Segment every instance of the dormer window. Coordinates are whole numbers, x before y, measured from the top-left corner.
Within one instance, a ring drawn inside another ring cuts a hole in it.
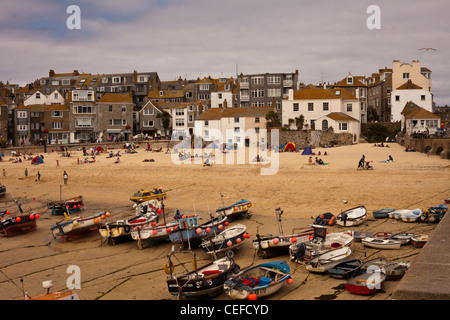
[[[347,77],[347,84],[353,84],[353,77]]]
[[[161,96],[163,96],[163,91],[160,91],[159,94]]]

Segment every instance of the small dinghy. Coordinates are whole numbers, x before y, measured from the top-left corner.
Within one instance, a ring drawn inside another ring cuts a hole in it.
[[[394,241],[399,241],[402,245],[407,244],[411,241],[411,239],[414,235],[414,233],[408,233],[402,232],[404,233],[397,233],[390,236],[389,239],[396,240]]]
[[[345,285],[345,289],[350,292],[359,295],[370,295],[375,293],[381,291],[383,283],[387,276],[382,272],[374,272],[372,273],[366,273],[357,275],[349,280]]]
[[[282,260],[269,262],[250,267],[244,270],[235,275],[225,282],[224,287],[225,292],[233,299],[247,299],[252,295],[256,296],[256,298],[259,298],[271,295],[280,290],[285,283],[291,283],[290,268],[286,261]]]
[[[360,269],[362,265],[362,261],[359,259],[352,259],[350,260],[344,261],[339,263],[333,267],[327,270],[327,271],[330,275],[331,276],[335,278],[344,278],[346,279],[351,278],[360,273]]]
[[[338,214],[336,223],[341,226],[345,226],[347,227],[352,226],[356,226],[361,224],[366,220],[367,216],[367,210],[364,205],[346,210]]]
[[[364,232],[364,233],[358,230],[357,230],[352,234],[354,234],[354,238],[355,242],[361,242],[362,239],[368,237],[373,237],[373,233],[369,231]]]
[[[415,235],[412,237],[411,238],[411,243],[414,247],[421,248],[425,245],[429,238],[429,236],[424,234],[418,234],[420,235]]]
[[[66,199],[65,200],[51,201],[47,202],[47,207],[52,210],[51,214],[54,215],[64,215],[64,213],[69,212],[67,213],[72,214],[80,211],[84,205],[83,201],[83,197],[81,194],[80,196]]]
[[[388,218],[389,218],[389,213],[390,213],[396,210],[394,209],[389,208],[385,208],[375,211],[372,212],[373,217],[377,219]]]
[[[448,208],[446,204],[442,204],[440,205],[434,206],[429,208],[425,210],[424,211],[421,217],[421,221],[434,223],[440,221],[446,212],[447,212]]]
[[[397,280],[401,279],[409,268],[411,264],[410,262],[400,262],[402,261],[398,262],[387,264],[385,268],[386,280]]]
[[[244,234],[246,231],[246,226],[242,224],[238,224],[224,230],[215,236],[211,238],[206,238],[202,239],[201,247],[203,250],[205,252],[212,255],[214,254],[218,254],[225,251],[239,249],[244,243]]]
[[[360,273],[364,273],[376,271],[385,272],[385,269],[388,263],[386,259],[382,257],[378,257],[364,262],[360,269]]]
[[[382,249],[399,249],[401,245],[400,241],[396,241],[391,239],[385,239],[369,238],[369,237],[361,240],[361,241],[364,245],[364,246],[373,248]]]
[[[348,247],[344,247],[332,250],[331,250],[312,259],[307,262],[305,266],[308,271],[315,273],[323,273],[336,265],[342,260],[346,258],[351,255],[352,250]]]
[[[422,210],[418,209],[415,209],[410,212],[411,213],[406,213],[401,216],[402,221],[407,222],[418,222],[420,219],[422,215]]]

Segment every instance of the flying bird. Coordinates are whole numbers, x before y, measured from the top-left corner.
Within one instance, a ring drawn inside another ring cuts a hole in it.
[[[418,50],[428,50],[426,51],[433,50],[438,50],[434,48],[421,48]]]

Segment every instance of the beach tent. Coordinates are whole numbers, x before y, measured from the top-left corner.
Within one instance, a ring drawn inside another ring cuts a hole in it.
[[[312,148],[308,147],[302,152],[302,155],[309,155],[313,154],[311,149]]]
[[[103,148],[99,146],[99,148],[98,146],[95,150],[99,152],[103,152],[105,150]]]
[[[284,147],[284,151],[287,152],[285,151],[290,151],[294,152],[296,151],[296,147],[294,143],[291,142],[287,143]]]
[[[41,157],[37,156],[34,158],[33,157],[31,164],[35,164],[37,165],[41,163],[44,163],[43,159]]]

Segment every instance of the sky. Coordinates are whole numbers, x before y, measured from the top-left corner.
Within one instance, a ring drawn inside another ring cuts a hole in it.
[[[349,73],[359,76],[368,76],[385,67],[391,68],[393,59],[408,63],[415,59],[432,71],[432,91],[437,105],[450,105],[450,20],[447,16],[450,11],[450,1],[442,0],[419,1],[415,0],[319,0],[315,1],[293,0],[125,0],[19,0],[0,0],[0,81],[24,85],[47,75],[50,69],[60,74],[75,71],[96,74],[126,72],[157,72],[162,81],[174,80],[179,77],[193,79],[205,77],[235,77],[237,73],[250,74],[272,72],[291,73],[298,69],[300,81],[307,84],[322,81],[333,83],[345,78]],[[74,11],[66,11],[71,4],[80,7],[80,29],[68,29],[67,21],[73,22]],[[379,6],[379,20],[368,8],[373,5]],[[368,28],[367,21],[379,21],[379,29]]]

